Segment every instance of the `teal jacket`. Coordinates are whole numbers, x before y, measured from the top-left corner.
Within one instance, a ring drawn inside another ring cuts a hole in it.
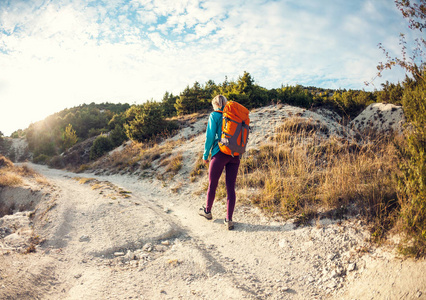
[[[203,159],[206,160],[208,159],[210,151],[212,157],[220,151],[218,143],[220,139],[222,131],[222,112],[215,111],[210,114],[208,123],[206,131],[206,139],[204,149]]]

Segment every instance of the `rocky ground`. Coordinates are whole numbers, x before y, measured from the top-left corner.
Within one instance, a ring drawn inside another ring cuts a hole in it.
[[[190,137],[187,141],[175,147],[174,152],[183,154],[183,167],[172,180],[144,177],[140,174],[124,175],[105,172],[77,174],[36,165],[30,166],[45,176],[47,184],[28,183],[26,198],[35,200],[33,210],[0,218],[0,299],[426,299],[426,278],[422,273],[426,266],[426,261],[399,258],[394,250],[392,240],[378,248],[368,242],[370,236],[365,224],[355,216],[343,220],[315,219],[308,226],[296,227],[294,220],[284,220],[266,216],[254,206],[238,202],[234,216],[235,230],[230,232],[224,228],[225,202],[217,200],[213,212],[213,220],[209,221],[197,215],[197,210],[204,202],[203,187],[206,177],[192,183],[188,178],[194,163],[194,149],[202,148],[205,120],[199,119],[182,137]],[[329,125],[329,134],[353,135],[352,130],[321,114],[294,108],[282,106],[264,108],[252,112],[253,132],[250,143],[252,148],[261,144],[264,136],[273,133],[267,129],[278,125],[283,118],[295,114]],[[10,199],[12,194],[2,191],[1,199]]]

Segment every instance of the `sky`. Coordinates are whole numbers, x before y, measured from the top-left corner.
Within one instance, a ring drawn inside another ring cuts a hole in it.
[[[273,0],[38,0],[0,0],[0,131],[7,136],[17,129],[23,129],[53,113],[85,103],[98,103],[105,102],[139,104],[151,99],[160,101],[167,90],[176,95],[197,81],[202,84],[210,80],[221,84],[225,79],[236,80],[247,71],[260,86],[270,89],[286,85],[300,85],[337,89],[381,89],[380,83],[388,80],[395,83],[405,78],[402,70],[394,69],[375,81],[373,86],[364,85],[377,74],[377,63],[386,59],[378,46],[379,42],[393,55],[400,55],[399,33],[410,33],[408,26],[392,0]]]

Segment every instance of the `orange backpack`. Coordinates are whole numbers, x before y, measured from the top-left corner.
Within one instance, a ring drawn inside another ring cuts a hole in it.
[[[232,101],[228,101],[223,110],[222,127],[222,131],[221,138],[218,144],[221,151],[226,154],[233,156],[237,156],[244,153],[246,148],[247,143],[249,134],[249,124],[250,122],[248,109],[242,105],[236,102]]]

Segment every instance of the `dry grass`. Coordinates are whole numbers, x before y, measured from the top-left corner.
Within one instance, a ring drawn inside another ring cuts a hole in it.
[[[23,177],[20,175],[24,173],[24,169],[20,167],[16,167],[10,160],[5,157],[1,155],[0,156],[0,187],[14,187],[22,185],[23,181]]]
[[[179,153],[163,161],[163,163],[166,167],[165,169],[165,173],[169,173],[172,176],[176,175],[182,167],[183,158],[182,153]]]
[[[397,159],[392,141],[388,139],[374,140],[361,147],[349,141],[331,138],[326,140],[320,136],[327,131],[317,124],[313,124],[308,120],[305,125],[301,119],[294,118],[288,120],[277,132],[270,142],[255,151],[251,151],[243,156],[238,183],[239,187],[245,189],[254,188],[260,190],[259,194],[254,193],[250,200],[267,211],[287,216],[316,216],[312,213],[319,208],[335,209],[355,204],[367,216],[373,218],[380,218],[384,217],[397,200],[393,176],[397,171]]]
[[[197,180],[197,178],[198,178],[204,175],[206,170],[207,170],[207,167],[203,160],[203,153],[200,153],[198,156],[193,169],[190,174],[190,181],[193,182]]]
[[[22,185],[23,181],[22,177],[12,172],[11,172],[5,171],[7,172],[1,172],[0,175],[0,187],[14,187]]]
[[[24,178],[30,178],[35,180],[38,184],[45,185],[49,185],[49,183],[45,177],[39,174],[25,164],[21,166],[17,166],[4,156],[0,155],[0,187],[15,187],[20,186],[24,183]]]
[[[81,184],[91,183],[97,180],[95,178],[79,177],[74,177],[73,179],[77,181]]]
[[[47,186],[50,184],[48,180],[42,175],[39,174],[35,176],[35,179],[37,183],[42,185]]]
[[[131,173],[138,171],[142,171],[150,169],[155,169],[155,165],[163,166],[166,164],[162,161],[169,159],[167,158],[172,155],[172,150],[182,142],[181,141],[169,142],[161,144],[151,143],[145,143],[147,144],[133,142],[120,151],[116,151],[93,163],[91,168],[98,170],[108,170],[114,173],[123,172],[123,171]],[[91,167],[85,166],[86,169]]]

